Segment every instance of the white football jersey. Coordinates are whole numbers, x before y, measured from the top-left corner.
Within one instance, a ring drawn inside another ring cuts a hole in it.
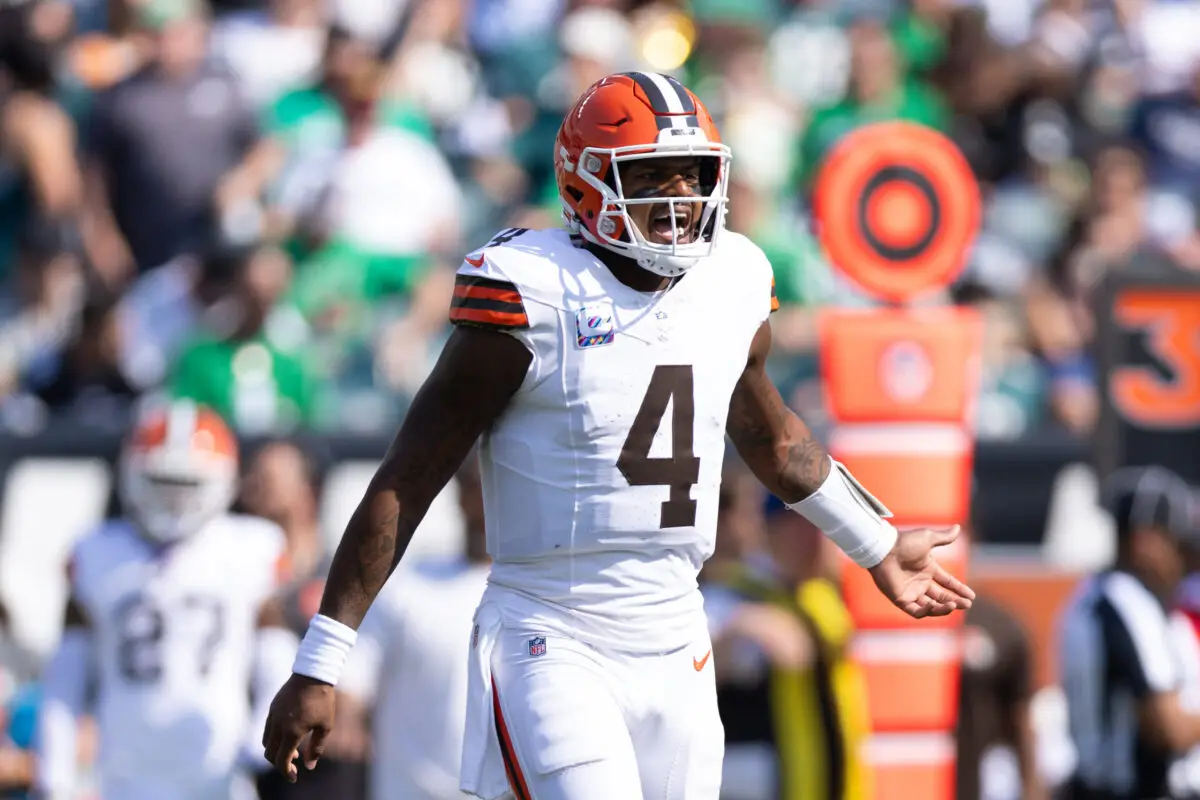
[[[454,323],[503,329],[524,343],[534,356],[523,385],[480,447],[489,550],[494,562],[491,581],[534,599],[591,616],[626,647],[662,648],[671,622],[703,614],[695,576],[713,550],[728,411],[733,390],[745,368],[751,341],[775,305],[771,267],[762,251],[744,236],[725,231],[713,255],[700,261],[665,292],[642,293],[622,284],[592,252],[576,246],[564,230],[508,230],[466,258],[458,273],[450,317]]]
[[[276,587],[285,544],[281,529],[259,518],[227,516],[211,522],[196,534],[168,548],[155,546],[124,521],[107,523],[77,543],[70,566],[73,595],[91,622],[95,653],[95,713],[101,738],[99,768],[102,784],[152,783],[175,777],[184,782],[232,773],[250,714],[250,681],[259,609]]]

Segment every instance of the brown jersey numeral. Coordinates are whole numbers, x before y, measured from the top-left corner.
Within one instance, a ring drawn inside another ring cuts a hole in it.
[[[695,416],[693,370],[690,365],[659,365],[655,369],[644,397],[622,449],[616,465],[631,486],[661,485],[670,487],[669,497],[661,506],[660,528],[688,527],[696,523],[696,500],[690,497],[690,488],[698,482],[700,461],[693,452],[693,432]],[[653,439],[672,400],[672,454],[670,458],[651,458],[649,454]]]

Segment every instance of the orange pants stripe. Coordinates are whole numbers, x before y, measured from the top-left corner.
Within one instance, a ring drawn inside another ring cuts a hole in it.
[[[517,800],[533,800],[528,785],[520,766],[502,711],[498,692],[493,681],[492,689],[494,716],[497,735],[508,781],[510,788]]]

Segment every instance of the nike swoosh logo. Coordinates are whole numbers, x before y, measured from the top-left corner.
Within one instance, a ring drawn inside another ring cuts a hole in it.
[[[482,254],[476,258],[466,257],[465,262],[476,268],[481,268],[484,264],[485,258]]]
[[[712,652],[711,649],[700,659],[693,658],[693,666],[696,672],[702,671],[708,662]]]

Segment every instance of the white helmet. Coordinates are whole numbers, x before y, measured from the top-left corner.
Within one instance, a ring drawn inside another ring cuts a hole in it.
[[[149,538],[162,543],[177,542],[195,533],[212,520],[227,512],[234,500],[238,478],[238,455],[236,439],[228,427],[216,413],[188,401],[177,401],[146,413],[135,425],[123,448],[120,461],[121,495],[126,510]]]

